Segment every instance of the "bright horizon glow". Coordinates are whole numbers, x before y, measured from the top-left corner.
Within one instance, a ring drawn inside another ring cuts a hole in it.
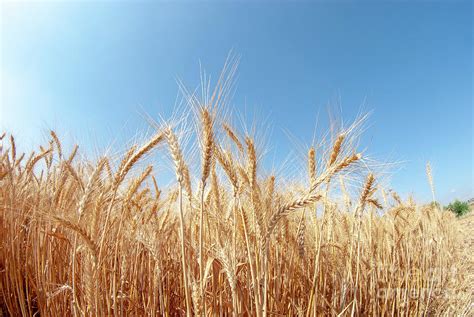
[[[207,73],[216,78],[230,50],[241,56],[236,92],[231,105],[240,114],[251,119],[262,120],[273,129],[265,142],[271,147],[268,160],[282,163],[294,146],[286,131],[290,131],[302,144],[309,145],[316,129],[320,133],[328,125],[327,104],[345,122],[352,122],[359,113],[373,111],[361,144],[378,161],[404,161],[391,178],[391,186],[405,196],[413,192],[418,200],[429,201],[431,195],[425,172],[425,162],[431,161],[438,200],[445,204],[455,198],[466,199],[474,196],[473,152],[472,45],[472,3],[466,2],[440,2],[274,3],[184,3],[120,2],[31,3],[1,2],[1,36],[0,129],[13,133],[22,146],[39,145],[49,128],[56,130],[62,140],[91,149],[105,149],[110,145],[120,150],[122,145],[149,128],[142,114],[166,118],[172,113],[178,91],[176,79],[180,78],[189,87],[196,87],[199,80],[200,62]]]

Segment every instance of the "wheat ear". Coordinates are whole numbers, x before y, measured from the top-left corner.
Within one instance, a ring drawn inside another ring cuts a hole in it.
[[[315,155],[315,151],[314,147],[311,147],[308,152],[308,170],[310,182],[310,186],[312,187],[316,182],[316,166]]]
[[[51,129],[50,134],[56,145],[58,152],[59,158],[62,158],[62,147],[58,137],[57,138],[57,134],[52,130]]]
[[[89,197],[92,192],[93,187],[97,180],[99,179],[100,175],[105,163],[105,159],[101,159],[98,164],[96,168],[92,174],[91,175],[87,184],[85,188],[84,193],[78,205],[78,214],[81,215],[85,209],[85,207],[88,201]]]
[[[267,228],[263,243],[264,249],[265,251],[268,246],[268,243],[271,235],[279,220],[284,217],[287,213],[310,205],[316,202],[321,199],[322,195],[318,194],[309,194],[300,198],[285,204],[281,205],[275,213],[271,216],[269,221],[267,225]]]
[[[133,165],[142,157],[152,150],[156,146],[164,139],[164,135],[162,132],[158,132],[158,133],[138,150],[127,159],[119,171],[117,178],[117,183],[121,183]]]
[[[426,173],[430,187],[432,195],[433,202],[437,201],[436,200],[435,195],[435,190],[433,178],[432,170],[430,162],[427,162],[426,165]]]
[[[333,149],[330,158],[329,162],[329,166],[333,165],[336,161],[338,156],[341,151],[342,145],[345,138],[345,134],[343,133],[341,133],[337,138],[333,146]]]
[[[202,109],[201,113],[202,127],[203,130],[202,133],[203,146],[202,151],[202,176],[201,180],[204,185],[209,176],[212,156],[212,152],[214,147],[213,144],[214,143],[213,138],[213,121],[210,112],[206,109]]]
[[[15,163],[16,159],[16,146],[15,141],[13,135],[10,136],[11,152],[12,162]]]
[[[237,136],[233,130],[229,125],[224,123],[223,126],[223,128],[227,135],[236,145],[240,153],[243,153],[244,151],[243,145],[242,144]]]

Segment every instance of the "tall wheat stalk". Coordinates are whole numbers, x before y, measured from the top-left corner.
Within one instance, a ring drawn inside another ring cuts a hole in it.
[[[181,259],[183,279],[186,303],[186,313],[188,317],[191,317],[191,300],[189,290],[187,267],[186,263],[185,240],[185,227],[183,205],[183,185],[186,181],[187,174],[185,171],[187,170],[181,150],[178,143],[177,138],[169,126],[165,131],[165,133],[169,148],[175,167],[176,178],[179,184],[179,210],[181,249]]]

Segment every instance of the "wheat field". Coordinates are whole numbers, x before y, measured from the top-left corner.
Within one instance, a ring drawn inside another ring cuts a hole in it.
[[[111,155],[95,160],[86,160],[77,146],[67,153],[53,130],[47,143],[28,155],[17,153],[14,136],[3,132],[0,145],[0,315],[11,316],[348,316],[472,315],[472,244],[465,244],[464,237],[471,230],[450,212],[442,210],[436,204],[421,205],[381,186],[376,172],[369,169],[364,152],[357,149],[358,123],[333,133],[326,139],[307,148],[304,177],[290,179],[270,173],[262,167],[262,149],[256,139],[234,127],[222,110],[226,102],[228,86],[225,79],[202,98],[183,93],[192,111],[192,129],[181,129],[182,119],[153,123],[155,134],[142,144],[135,144],[119,156]],[[175,178],[170,185],[164,185],[155,169],[164,165],[173,170]],[[182,142],[189,142],[196,155],[190,160]],[[149,159],[158,152],[163,159]]]

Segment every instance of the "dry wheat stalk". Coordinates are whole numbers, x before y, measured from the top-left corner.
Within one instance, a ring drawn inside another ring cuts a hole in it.
[[[199,284],[200,292],[199,296],[200,302],[198,303],[200,312],[202,307],[206,312],[206,307],[204,297],[204,250],[203,252],[204,243],[204,193],[206,185],[210,172],[212,160],[212,154],[214,146],[213,127],[213,120],[208,109],[203,108],[201,111],[201,119],[202,133],[201,137],[203,145],[201,151],[202,155],[201,167],[202,171],[201,184],[201,200],[200,213],[199,236],[199,252],[200,282]]]
[[[186,311],[188,317],[191,315],[191,300],[188,288],[188,277],[186,261],[185,242],[184,214],[183,210],[182,193],[182,189],[188,181],[190,184],[189,176],[186,172],[187,168],[185,164],[183,156],[176,137],[170,126],[165,130],[165,134],[173,161],[175,166],[175,171],[177,180],[179,184],[179,204],[180,226],[181,249],[182,269],[186,302]]]

